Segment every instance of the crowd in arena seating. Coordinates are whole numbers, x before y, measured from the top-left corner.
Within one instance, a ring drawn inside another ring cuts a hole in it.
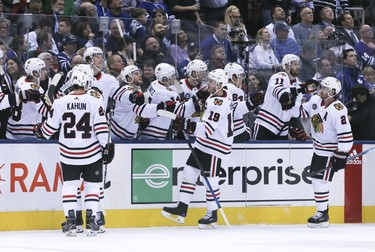
[[[208,65],[208,71],[223,67],[230,62],[237,62],[245,69],[246,77],[242,86],[246,95],[251,96],[251,92],[258,89],[266,90],[268,81],[272,74],[282,70],[281,61],[286,54],[293,54],[299,56],[301,61],[301,71],[299,77],[301,83],[313,78],[318,81],[329,75],[338,78],[343,84],[340,100],[344,103],[358,104],[357,91],[353,92],[354,87],[361,85],[369,91],[366,96],[372,97],[375,89],[375,47],[372,27],[365,23],[358,23],[350,9],[349,1],[262,1],[263,24],[253,38],[249,33],[241,17],[241,10],[230,1],[182,0],[177,1],[161,0],[78,0],[71,4],[61,0],[20,0],[15,4],[0,0],[0,54],[1,96],[15,92],[16,83],[25,73],[25,62],[31,58],[38,58],[45,62],[48,78],[39,81],[44,93],[57,73],[63,76],[58,84],[54,95],[57,96],[59,87],[63,85],[68,74],[74,66],[85,63],[84,53],[87,48],[97,47],[102,49],[105,62],[103,71],[114,76],[121,86],[121,70],[127,65],[137,65],[143,72],[141,89],[145,93],[151,82],[155,80],[155,66],[161,63],[167,63],[175,67],[180,79],[188,77],[186,71],[187,64],[195,59],[203,60]],[[8,119],[14,117],[14,108],[0,110],[1,122],[0,139],[6,139]],[[353,120],[364,120],[367,116],[361,114],[362,108],[370,105],[366,101],[349,109],[355,132],[355,125],[363,125]],[[248,116],[247,125],[251,128],[256,114],[256,110]],[[369,135],[357,139],[370,140]]]

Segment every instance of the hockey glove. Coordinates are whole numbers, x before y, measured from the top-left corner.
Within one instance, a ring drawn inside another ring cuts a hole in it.
[[[250,95],[249,99],[253,105],[254,107],[258,107],[260,105],[264,103],[264,99],[265,95],[263,91],[258,91],[257,93]]]
[[[35,125],[33,129],[33,132],[35,136],[39,139],[45,139],[41,130],[41,126],[42,128],[43,123],[39,123]]]
[[[289,126],[289,133],[290,137],[291,137],[299,141],[306,141],[307,137],[307,135],[305,131],[304,130],[297,127]]]
[[[170,101],[162,102],[160,102],[157,106],[157,110],[166,110],[173,113],[175,109],[176,102],[171,100]]]
[[[336,150],[333,155],[332,158],[332,170],[336,172],[340,170],[341,169],[345,169],[347,160],[347,157],[350,155],[346,152],[343,152]]]
[[[199,101],[195,96],[192,96],[192,100],[194,105],[195,110],[195,114],[200,115],[200,114],[202,111],[201,103]]]
[[[292,94],[288,92],[284,92],[280,97],[279,101],[282,107],[282,110],[288,110],[295,106],[295,98]]]
[[[141,118],[139,122],[138,121],[139,125],[139,130],[142,131],[145,129],[146,129],[150,122],[150,119],[148,118]]]
[[[93,86],[91,86],[90,89],[96,91],[102,95],[102,90],[97,87]]]
[[[31,102],[39,103],[41,100],[41,95],[39,91],[39,90],[32,89],[28,89],[26,90],[22,90],[19,92],[19,96],[20,100],[24,103]]]
[[[145,103],[145,99],[143,93],[139,91],[135,91],[133,92],[129,95],[129,99],[131,103],[138,105],[139,105],[139,106],[144,104]]]
[[[177,117],[176,119],[172,121],[172,129],[176,131],[180,131],[182,130],[190,134],[193,134],[196,128],[196,122],[193,122],[189,119],[182,117]]]
[[[208,89],[201,89],[195,93],[195,96],[204,104],[207,99],[210,95],[210,93],[206,90]]]
[[[102,154],[103,164],[105,164],[106,165],[112,162],[113,159],[115,154],[115,145],[112,141],[111,143],[106,144],[105,148],[103,150],[103,156]]]
[[[297,97],[299,93],[305,94],[309,94],[314,92],[318,89],[319,83],[318,81],[311,79],[302,84],[300,84],[300,88],[290,88],[291,92],[294,97]]]

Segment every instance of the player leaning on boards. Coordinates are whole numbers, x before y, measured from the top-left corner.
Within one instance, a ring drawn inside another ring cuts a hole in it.
[[[313,96],[308,102],[300,106],[300,116],[303,118],[310,118],[311,137],[313,141],[314,153],[311,162],[310,172],[324,170],[313,175],[311,179],[314,192],[317,211],[316,214],[309,218],[307,222],[309,227],[328,227],[329,221],[328,209],[329,195],[329,187],[335,173],[341,169],[345,169],[348,154],[353,144],[353,138],[351,128],[349,121],[347,108],[336,98],[341,90],[341,85],[340,81],[333,77],[326,77],[321,82],[321,88],[318,94]],[[323,169],[327,167],[331,167],[331,169]]]
[[[41,124],[37,124],[34,129],[34,134],[39,138],[50,138],[55,132],[59,132],[60,160],[62,171],[63,180],[62,193],[64,213],[66,217],[66,221],[62,227],[62,231],[68,236],[76,236],[77,189],[80,185],[80,181],[81,175],[84,180],[85,191],[86,227],[88,236],[94,236],[100,228],[95,218],[98,209],[100,189],[102,185],[103,175],[103,170],[102,165],[111,162],[114,156],[114,143],[108,143],[108,127],[106,119],[104,103],[100,93],[94,90],[87,90],[91,83],[90,75],[86,72],[81,70],[74,70],[72,74],[71,81],[73,87],[73,91],[67,95],[54,101],[48,118]]]
[[[298,56],[291,54],[286,54],[282,60],[283,71],[277,73],[271,76],[267,89],[264,103],[262,106],[254,123],[254,140],[288,140],[288,129],[291,136],[292,137],[302,141],[306,140],[306,133],[300,128],[289,124],[296,121],[292,118],[297,118],[299,114],[299,107],[304,94],[314,92],[317,88],[316,81],[312,80],[302,84],[297,77],[300,71],[300,59]]]
[[[251,101],[238,102],[237,106],[233,105],[229,91],[223,88],[226,84],[228,80],[228,73],[222,69],[217,69],[212,71],[208,75],[207,90],[211,94],[206,101],[204,114],[201,122],[193,122],[189,119],[179,117],[172,122],[172,126],[176,131],[182,130],[188,133],[194,133],[196,137],[194,148],[187,161],[183,171],[183,180],[180,186],[179,197],[179,201],[177,207],[164,207],[162,213],[165,217],[182,224],[184,223],[184,217],[186,217],[189,204],[196,188],[196,182],[202,172],[209,184],[205,181],[206,191],[207,213],[198,222],[200,228],[215,228],[218,219],[217,212],[219,205],[216,201],[220,198],[220,192],[218,175],[218,171],[221,165],[221,159],[230,159],[231,148],[233,141],[233,116],[239,114],[244,114],[253,109],[257,104]],[[258,98],[254,100],[258,101],[263,100]]]

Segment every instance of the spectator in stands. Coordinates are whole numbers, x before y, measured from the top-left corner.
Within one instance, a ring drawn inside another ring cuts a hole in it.
[[[155,24],[151,27],[150,28],[150,34],[155,37],[158,41],[161,47],[163,54],[168,55],[169,55],[169,51],[171,44],[171,42],[166,36],[168,32],[168,26],[165,26],[161,24]]]
[[[198,28],[199,25],[203,24],[199,14],[200,8],[200,4],[193,0],[178,0],[174,1],[168,0],[167,3],[168,7],[171,9],[172,13],[177,19],[184,20],[181,24],[181,28],[188,34],[189,38],[193,41],[197,41],[199,37],[198,34],[199,31]]]
[[[14,37],[10,36],[11,23],[10,20],[4,17],[0,17],[0,39],[7,48]]]
[[[156,65],[154,61],[152,60],[145,60],[143,63],[143,77],[142,75],[143,83],[141,84],[141,88],[142,92],[146,92],[151,82],[152,82],[156,79],[155,74],[155,69]]]
[[[71,63],[72,57],[76,54],[78,41],[76,37],[75,36],[71,34],[64,39],[63,44],[63,51],[58,54],[59,65],[59,69],[66,75],[72,68]]]
[[[86,64],[85,60],[84,60],[82,55],[78,54],[76,54],[72,57],[72,61],[71,64],[72,68],[77,65],[80,64]]]
[[[187,59],[188,57],[188,37],[186,33],[182,30],[180,30],[179,34],[175,35],[176,37],[177,35],[177,44],[173,43],[175,42],[172,38],[172,45],[170,46],[169,53],[174,61],[178,64],[182,61]],[[157,24],[160,25],[162,24]]]
[[[315,10],[314,15],[314,21],[316,24],[322,22],[323,16],[322,18],[321,12],[325,7],[331,8],[333,15],[334,18],[340,16],[338,15],[342,12],[349,12],[349,7],[348,0],[328,0],[324,1],[322,0],[316,1],[314,0],[314,6]]]
[[[314,79],[320,82],[323,78],[331,76],[332,77],[334,76],[333,71],[333,69],[331,63],[327,58],[322,57],[317,60],[317,70],[313,78]]]
[[[93,47],[95,44],[95,35],[92,31],[92,30],[91,26],[89,22],[84,20],[79,20],[73,25],[72,30],[72,34],[75,35],[78,40],[78,44],[77,48],[79,49],[83,47]]]
[[[7,58],[18,58],[21,62],[22,57],[28,50],[28,46],[27,41],[25,37],[21,35],[16,35],[13,39],[9,45],[10,50],[8,52]]]
[[[316,56],[316,48],[314,44],[310,43],[305,43],[302,48],[300,59],[301,69],[298,77],[300,81],[305,82],[313,78],[316,72],[316,64],[315,62],[317,57]]]
[[[108,1],[106,0],[99,0],[98,2],[97,0],[95,4],[96,8],[96,12],[99,18],[100,17],[104,17],[108,16],[109,11],[108,6]]]
[[[20,60],[16,57],[12,57],[14,58],[8,58],[5,65],[5,69],[11,79],[11,81],[14,86],[16,82],[21,76],[25,75],[25,72],[22,66],[22,64]]]
[[[108,11],[107,16],[111,19],[116,18],[120,19],[124,22],[125,26],[125,31],[130,31],[130,23],[132,19],[128,13],[122,11],[122,5],[121,0],[108,0],[107,4],[108,8]]]
[[[188,57],[177,65],[177,69],[179,76],[180,80],[181,78],[185,78],[189,77],[186,74],[187,70],[187,66],[189,62],[195,59],[203,60],[203,58],[202,54],[200,54],[199,50],[199,46],[195,43],[194,42],[190,42],[188,45]]]
[[[359,41],[358,37],[355,31],[354,30],[354,20],[351,14],[347,12],[344,13],[341,13],[338,19],[339,22],[341,26],[336,27],[336,31],[339,32],[340,32],[345,35],[344,39],[346,43],[350,45],[353,49],[355,46]]]
[[[242,24],[241,18],[241,14],[239,8],[234,5],[230,5],[225,11],[224,18],[224,22],[226,23],[227,27],[227,33],[229,34],[232,30],[237,28],[238,29],[240,28],[245,31],[245,32],[247,36],[247,31],[245,26],[243,22]]]
[[[130,34],[134,39],[138,41],[138,44],[147,34],[147,27],[146,29],[147,22],[147,18],[146,14],[147,14],[146,10],[141,8],[134,8],[129,10],[130,16],[133,18],[130,24]]]
[[[150,27],[154,26],[152,25],[158,23],[165,25],[169,25],[168,18],[165,12],[161,9],[154,9],[153,11],[153,15],[151,17]]]
[[[361,63],[361,67],[363,68],[367,66],[375,67],[375,45],[373,41],[374,34],[372,28],[368,25],[364,24],[366,25],[362,25],[359,31],[361,39],[355,46],[354,48],[356,51],[359,57]]]
[[[66,37],[70,35],[71,35],[71,31],[72,25],[71,27],[71,22],[70,18],[66,17],[62,17],[59,22],[58,31],[59,32],[54,33],[53,36],[54,40],[59,51],[60,53],[63,49],[63,42]]]
[[[372,67],[364,67],[362,71],[362,75],[359,79],[358,82],[364,86],[368,89],[371,95],[375,94],[375,69]]]
[[[358,84],[352,88],[351,93],[352,99],[346,105],[348,109],[349,118],[352,129],[353,137],[354,140],[375,140],[375,99],[373,95],[370,95],[369,90],[365,86]]]
[[[336,76],[337,72],[341,70],[342,64],[342,57],[336,57],[336,56],[332,51],[328,50],[324,50],[320,56],[320,58],[324,58],[329,60],[332,67],[332,74],[334,74],[330,77],[332,77]]]
[[[335,27],[334,22],[335,16],[333,11],[331,7],[326,6],[320,10],[320,17],[321,18],[317,19],[321,21],[316,24],[317,29],[323,30],[328,26],[330,26]],[[315,16],[314,19],[316,22]]]
[[[35,30],[37,27],[39,21],[42,17],[43,8],[43,4],[42,0],[30,0],[29,7],[26,12],[31,14],[33,15],[20,15],[17,20],[17,30],[18,34],[24,34],[28,32],[28,28],[30,30]]]
[[[267,25],[266,27],[268,30],[271,36],[271,40],[275,38],[276,38],[276,34],[275,27],[274,28],[275,23],[281,21],[281,22],[285,22],[285,14],[284,10],[281,6],[277,5],[275,5],[272,9],[272,22]],[[294,39],[295,39],[293,30],[290,30],[288,34],[288,37]]]
[[[257,43],[255,47],[250,51],[249,64],[249,69],[271,70],[272,74],[273,72],[281,70],[281,65],[279,61],[276,57],[273,50],[270,45],[271,36],[267,28],[264,27],[257,31],[256,39]]]
[[[172,59],[166,57],[162,52],[160,45],[158,41],[155,37],[151,36],[148,36],[142,41],[140,46],[144,52],[141,58],[141,62],[147,60],[152,60],[157,64],[161,63],[162,62],[167,62],[172,63],[174,64]]]
[[[227,35],[226,24],[222,22],[218,21],[215,26],[214,33],[210,36],[206,37],[201,43],[201,51],[203,55],[203,58],[205,61],[210,59],[211,55],[210,56],[211,50],[215,45],[220,45],[224,47],[227,61],[230,62],[234,62],[236,59],[235,55],[232,52],[231,46],[230,42],[226,39]]]
[[[283,13],[285,9],[286,14],[286,16],[284,12],[284,17],[281,21],[286,21],[289,25],[291,22],[291,9],[290,11],[291,5],[291,1],[287,0],[263,0],[262,3],[262,11],[263,25],[266,26],[274,22],[274,15],[275,11],[274,9],[279,7],[283,9]]]
[[[205,20],[212,22],[218,21],[222,21],[225,14],[225,10],[227,9],[229,1],[227,0],[218,0],[214,1],[210,0],[200,0],[199,2],[203,12],[204,17],[204,21]]]
[[[302,45],[306,43],[309,39],[314,31],[313,28],[313,10],[308,7],[305,7],[300,10],[300,17],[301,21],[292,27],[293,33],[294,31],[294,36],[300,48],[301,49],[302,49]]]
[[[343,66],[341,71],[337,74],[336,78],[340,80],[342,84],[342,95],[341,100],[342,100],[344,104],[350,100],[351,98],[351,92],[352,88],[356,85],[359,78],[361,74],[361,70],[358,68],[357,63],[357,55],[354,49],[348,49],[343,51]]]
[[[275,39],[271,39],[270,43],[271,47],[275,53],[275,54],[280,63],[281,62],[283,57],[287,54],[293,54],[298,56],[300,53],[300,51],[296,41],[288,36],[288,34],[290,30],[290,28],[285,22],[281,21],[277,21],[275,24],[275,29],[276,37]]]
[[[107,65],[109,69],[109,74],[111,74],[113,76],[120,82],[119,77],[123,68],[125,67],[125,64],[123,58],[118,54],[112,54],[109,58],[108,56]]]
[[[51,6],[45,14],[47,14],[50,19],[51,17],[52,23],[52,32],[54,33],[58,31],[59,20],[62,14],[63,16],[64,12],[64,7],[65,1],[63,0],[51,0]]]
[[[147,14],[147,16],[149,19],[150,20],[153,15],[154,11],[154,10],[159,9],[165,12],[168,16],[168,18],[171,14],[171,12],[167,5],[162,2],[160,3],[154,0],[147,0],[140,3],[139,2],[138,8],[141,8],[146,10]]]
[[[24,35],[24,36],[28,42],[28,50],[36,50],[38,47],[37,36],[42,33],[48,32],[52,34],[52,26],[51,19],[50,19],[47,17],[42,17],[44,18],[40,19],[37,27],[35,30],[28,33]],[[56,54],[58,54],[59,51],[58,50],[55,41],[53,40],[52,48],[52,52]]]
[[[120,26],[124,35],[125,27],[125,26],[122,20],[120,19],[112,19],[110,23],[110,32],[107,34],[106,39],[106,45],[105,45],[107,52],[107,56],[111,56],[113,54],[117,54],[120,49],[121,45],[123,48],[124,44],[124,40],[120,35],[117,24],[117,20],[119,20]]]
[[[89,2],[84,2],[80,4],[80,6],[79,19],[88,21],[89,22],[92,29],[92,31],[95,35],[97,38],[100,34],[99,33],[99,21],[98,16],[96,10],[96,6],[92,3],[88,1]]]
[[[211,56],[207,64],[208,71],[212,71],[219,68],[223,70],[226,64],[226,56],[224,47],[221,45],[216,45],[211,49],[210,54]]]
[[[31,50],[27,52],[23,55],[23,62],[30,58],[34,58],[38,57],[39,54],[43,52],[52,52],[53,45],[55,45],[53,40],[52,33],[48,31],[46,31],[39,33],[37,36],[37,42],[38,46],[35,50]]]

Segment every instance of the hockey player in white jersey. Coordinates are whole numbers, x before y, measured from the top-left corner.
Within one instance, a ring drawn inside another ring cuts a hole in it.
[[[194,96],[199,90],[204,90],[207,86],[205,80],[207,76],[207,64],[201,60],[196,59],[191,61],[190,61],[187,66],[187,78],[182,79],[179,81],[182,89],[183,89],[184,93],[184,98],[187,100]]]
[[[90,84],[90,79],[87,73],[83,71],[77,70],[72,73],[72,83],[74,90],[68,95],[54,101],[53,105],[47,120],[42,123],[35,126],[34,130],[34,134],[40,138],[50,138],[55,132],[59,132],[60,160],[63,178],[62,197],[64,213],[66,217],[66,221],[62,227],[62,231],[68,236],[75,236],[76,224],[77,197],[76,191],[80,184],[81,175],[84,180],[85,191],[86,223],[87,235],[94,236],[99,230],[99,226],[96,221],[95,216],[97,212],[99,201],[100,188],[103,182],[102,164],[111,162],[114,156],[114,144],[108,142],[108,127],[106,119],[104,103],[100,93],[94,90],[90,90],[86,92]]]
[[[161,63],[156,66],[155,71],[155,75],[157,79],[150,84],[147,91],[147,95],[151,100],[150,104],[158,104],[161,102],[169,101],[176,102],[175,108],[173,112],[178,115],[183,117],[187,116],[191,116],[196,110],[192,99],[186,102],[181,102],[180,96],[176,89],[173,85],[176,80],[176,72],[175,68],[171,65],[166,63]],[[166,139],[171,123],[171,119],[167,118],[159,117],[150,118],[150,122],[145,129],[140,132],[141,139],[155,139],[162,140]]]
[[[246,76],[244,70],[242,66],[236,63],[229,63],[225,65],[224,69],[228,74],[228,82],[224,87],[230,92],[231,98],[233,102],[241,101],[245,101],[245,94],[242,88],[243,82]],[[246,125],[244,121],[243,116],[239,116],[234,118],[234,141],[245,141],[250,140],[251,136],[251,131]]]
[[[116,103],[112,119],[112,129],[111,133],[113,141],[119,140],[136,139],[139,129],[141,123],[149,118],[157,117],[157,110],[169,107],[166,109],[173,111],[175,104],[174,102],[155,104],[149,104],[145,101],[145,97],[141,90],[142,78],[142,72],[136,65],[130,65],[123,68],[120,75],[121,79],[125,84],[125,86],[120,87],[115,93],[113,97]]]
[[[233,117],[234,113],[232,101],[227,90],[223,88],[228,80],[228,73],[222,69],[217,69],[212,71],[208,75],[208,90],[211,94],[206,101],[206,108],[201,122],[194,122],[187,118],[178,117],[171,126],[177,130],[182,130],[196,135],[196,140],[194,144],[194,150],[197,155],[199,162],[203,167],[200,168],[192,153],[189,157],[183,171],[183,180],[180,186],[179,201],[177,207],[164,207],[162,213],[165,217],[182,224],[187,214],[188,207],[196,188],[196,182],[201,173],[202,168],[204,173],[212,187],[218,200],[220,197],[220,192],[218,175],[218,171],[221,166],[221,160],[230,158],[233,140]],[[198,221],[199,228],[215,228],[217,221],[217,211],[218,207],[207,185],[206,190],[207,214]],[[247,102],[243,101],[237,106],[236,113],[244,115],[253,107]]]
[[[47,115],[48,111],[48,107],[41,98],[43,94],[43,90],[40,85],[40,81],[45,80],[47,75],[46,67],[44,61],[37,58],[30,58],[25,63],[25,69],[26,75],[19,78],[16,83],[15,92],[16,95],[27,92],[30,93],[30,90],[34,90],[32,98],[19,101],[13,106],[11,115],[8,121],[6,136],[9,139],[35,139],[35,135],[33,133],[33,128],[35,124],[42,122],[42,117]],[[25,94],[20,95],[23,96],[28,96]],[[37,96],[39,91],[39,97]]]
[[[301,84],[297,77],[300,71],[300,60],[298,56],[291,54],[286,54],[282,60],[282,64],[284,71],[271,75],[265,96],[265,100],[254,123],[254,132],[253,139],[258,140],[287,140],[288,138],[289,123],[292,117],[296,118],[299,114],[299,109],[304,93],[310,93],[315,91],[317,89],[311,85],[301,85]],[[306,135],[297,128],[299,140],[306,140]]]
[[[350,122],[349,123],[347,107],[337,99],[338,95],[341,90],[341,85],[340,81],[333,77],[326,77],[321,82],[321,88],[318,95],[314,95],[309,101],[300,107],[301,117],[310,119],[311,135],[313,141],[314,153],[312,158],[310,172],[315,172],[311,179],[314,192],[317,210],[316,214],[308,219],[308,227],[327,227],[329,222],[328,208],[329,196],[329,188],[335,172],[345,168],[348,154],[352,147],[353,143],[353,139]],[[331,170],[325,168],[331,166]]]

